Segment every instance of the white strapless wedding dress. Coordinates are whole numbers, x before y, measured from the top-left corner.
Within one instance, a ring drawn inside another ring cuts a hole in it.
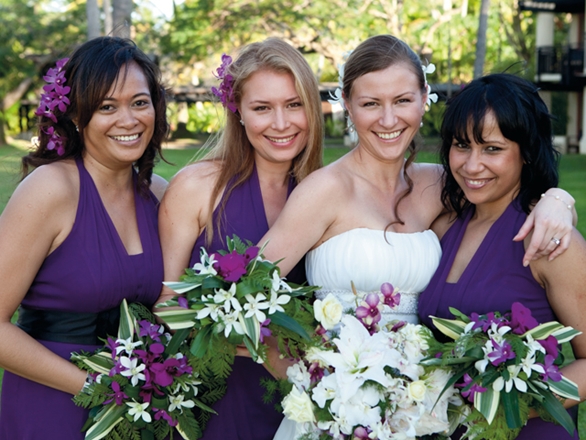
[[[380,324],[393,320],[401,320],[418,324],[417,306],[419,293],[427,287],[439,263],[441,256],[441,248],[438,238],[432,230],[414,233],[400,233],[362,228],[356,228],[334,236],[306,255],[306,268],[308,284],[322,287],[315,294],[316,298],[323,299],[330,293],[334,294],[346,310],[356,308],[356,297],[351,287],[353,283],[361,300],[368,292],[380,292],[381,285],[386,282],[391,283],[401,294],[400,303],[396,309],[389,311],[387,306]],[[295,439],[296,423],[285,418],[273,440],[291,440]]]

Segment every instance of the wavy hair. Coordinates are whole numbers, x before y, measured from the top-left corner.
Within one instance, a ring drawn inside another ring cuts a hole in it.
[[[416,78],[422,93],[426,93],[427,87],[425,78],[419,56],[403,41],[391,35],[378,35],[369,38],[360,44],[349,56],[344,67],[343,86],[343,93],[346,100],[351,98],[353,85],[356,80],[365,74],[384,70],[393,65],[404,64],[412,71]],[[412,192],[414,184],[408,173],[408,168],[416,160],[417,146],[413,138],[408,148],[409,153],[405,165],[405,179],[409,188],[399,197],[394,207],[394,213],[397,221],[390,224],[397,223],[404,224],[397,212],[399,203]]]
[[[114,83],[124,81],[128,65],[133,62],[141,69],[147,81],[155,113],[155,118],[153,135],[145,151],[135,164],[138,174],[138,189],[143,196],[147,196],[156,159],[161,156],[161,145],[167,134],[169,127],[166,116],[166,93],[161,81],[161,74],[156,64],[130,40],[117,37],[106,36],[93,39],[77,47],[64,67],[67,84],[71,89],[68,96],[70,103],[65,112],[61,112],[56,108],[54,112],[58,122],[54,123],[43,115],[39,120],[39,143],[36,149],[22,159],[22,174],[24,178],[29,172],[29,168],[62,160],[80,157],[84,150],[83,133]],[[52,125],[63,140],[65,152],[61,157],[55,151],[47,148],[49,137],[41,128]]]
[[[447,106],[441,128],[442,143],[440,149],[440,156],[444,171],[445,181],[442,191],[442,203],[448,209],[454,210],[460,218],[465,210],[470,205],[450,170],[449,153],[454,140],[469,144],[471,135],[476,143],[484,143],[482,136],[485,116],[489,113],[493,114],[504,137],[518,144],[523,161],[520,190],[518,196],[522,209],[528,214],[532,204],[549,188],[557,186],[559,153],[553,146],[552,118],[535,85],[528,81],[511,74],[492,74],[474,80],[447,102]]]
[[[322,165],[322,151],[324,127],[318,83],[312,70],[300,52],[286,42],[276,38],[270,38],[262,42],[253,43],[242,48],[236,59],[228,68],[228,72],[233,78],[233,98],[236,105],[240,104],[244,85],[254,73],[264,70],[293,75],[295,87],[305,111],[309,129],[307,145],[299,155],[293,159],[290,172],[297,183]],[[206,226],[206,243],[211,243],[214,228],[213,221],[214,204],[223,189],[225,196],[219,207],[219,213],[215,227],[219,229],[226,202],[231,191],[249,178],[253,171],[254,163],[254,149],[247,136],[244,127],[240,124],[240,114],[226,109],[226,124],[216,143],[203,160],[216,161],[221,164],[219,174],[210,199],[210,208]]]

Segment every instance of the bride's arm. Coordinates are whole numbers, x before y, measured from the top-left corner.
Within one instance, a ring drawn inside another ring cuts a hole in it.
[[[285,276],[301,259],[307,252],[318,244],[328,229],[336,219],[338,208],[342,202],[339,194],[344,192],[338,185],[338,179],[332,176],[332,170],[322,169],[311,174],[300,183],[291,194],[283,210],[274,224],[259,242],[260,247],[266,243],[263,255],[271,261],[283,260],[278,263],[281,270],[281,276]]]

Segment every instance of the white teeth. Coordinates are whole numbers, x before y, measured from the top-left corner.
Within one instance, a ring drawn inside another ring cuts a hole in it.
[[[485,180],[469,180],[468,178],[468,183],[472,185],[481,185],[485,183]]]
[[[138,139],[139,135],[140,134],[134,134],[136,135],[126,136],[112,136],[112,138],[118,141],[132,141]]]
[[[376,132],[375,134],[382,139],[388,140],[393,139],[399,136],[402,132],[402,130],[400,130],[395,132],[389,133],[382,133]]]
[[[295,136],[294,134],[293,136],[292,136],[285,138],[274,138],[267,136],[267,137],[271,142],[280,143],[286,143],[292,140]]]

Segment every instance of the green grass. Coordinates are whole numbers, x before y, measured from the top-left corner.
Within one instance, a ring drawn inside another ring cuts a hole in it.
[[[579,218],[578,229],[586,237],[586,156],[569,155],[562,158],[560,165],[560,186],[572,194],[576,200],[576,206]],[[7,201],[18,183],[19,177],[20,158],[25,154],[27,144],[23,142],[15,142],[12,146],[0,147],[0,213],[4,208]],[[193,161],[198,149],[167,149],[163,152],[165,157],[172,165],[162,161],[157,165],[155,172],[168,180],[183,166]],[[350,150],[341,146],[339,141],[327,139],[324,154],[324,163],[330,163]],[[586,403],[580,407],[579,428],[580,438],[586,438]],[[418,154],[418,161],[425,162],[437,162],[437,156],[429,151],[423,151]],[[0,369],[0,382],[2,372]]]

